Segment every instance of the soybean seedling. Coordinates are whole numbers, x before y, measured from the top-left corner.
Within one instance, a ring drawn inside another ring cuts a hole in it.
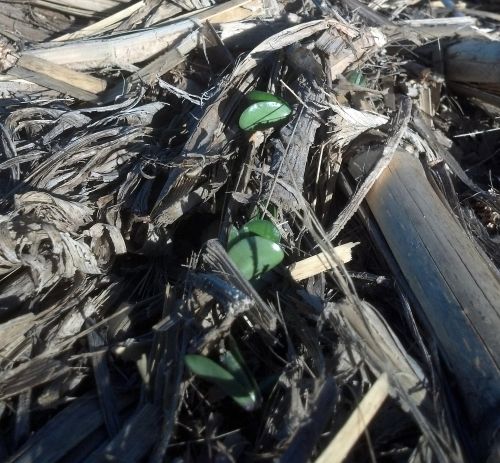
[[[224,366],[220,365],[211,359],[201,355],[186,355],[184,361],[192,373],[201,378],[215,385],[234,400],[239,406],[248,411],[252,411],[259,407],[261,402],[261,398],[259,390],[254,378],[246,367],[244,360],[233,338],[229,339],[229,348],[224,351],[221,355],[221,362]]]
[[[247,131],[264,130],[284,121],[289,117],[292,111],[289,105],[282,99],[270,93],[256,90],[246,94],[248,100],[251,104],[243,111],[239,119],[239,125],[241,129]]]
[[[253,219],[248,222],[238,231],[234,227],[229,231],[228,250],[228,254],[232,260],[246,279],[251,280],[270,270],[280,264],[284,257],[284,253],[279,243],[281,237],[278,229],[271,221],[262,219]]]

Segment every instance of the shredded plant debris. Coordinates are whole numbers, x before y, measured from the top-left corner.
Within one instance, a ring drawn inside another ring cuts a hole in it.
[[[133,0],[32,0],[0,2],[0,461],[11,462],[299,462],[491,462],[500,460],[500,304],[500,5],[495,1],[363,0],[289,1],[269,0]]]

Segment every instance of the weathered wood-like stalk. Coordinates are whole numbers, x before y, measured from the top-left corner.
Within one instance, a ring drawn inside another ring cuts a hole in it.
[[[488,448],[499,425],[500,391],[500,338],[500,277],[488,259],[475,243],[468,237],[459,223],[433,190],[419,161],[407,152],[398,150],[392,161],[366,196],[366,200],[421,308],[419,318],[434,336],[440,353],[456,380],[473,427],[477,432],[476,437],[482,449]],[[367,171],[376,159],[377,154],[372,151],[359,154],[350,162],[350,172],[357,177]]]

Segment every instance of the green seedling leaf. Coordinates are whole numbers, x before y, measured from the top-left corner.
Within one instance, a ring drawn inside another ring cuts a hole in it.
[[[229,228],[228,232],[227,249],[231,248],[235,243],[239,240],[240,236],[238,229],[233,225],[232,224]]]
[[[255,235],[260,236],[269,240],[275,243],[280,243],[281,235],[279,230],[271,221],[262,219],[253,219],[245,224],[240,231],[240,235]]]
[[[249,388],[255,390],[257,399],[260,404],[261,398],[260,391],[257,383],[253,375],[247,365],[243,357],[233,336],[229,335],[226,340],[226,344],[228,351],[238,364],[245,378],[245,379],[240,382],[247,384]],[[235,371],[233,371],[228,368],[233,374],[238,377]]]
[[[258,130],[270,127],[287,119],[292,112],[290,107],[286,104],[282,102],[270,101],[263,101],[261,102],[254,103],[244,110],[240,117],[239,122],[240,128],[247,131]]]
[[[185,362],[191,372],[205,380],[214,384],[220,388],[223,392],[229,396],[239,405],[247,411],[253,411],[257,406],[257,397],[253,388],[249,388],[244,384],[240,383],[234,374],[222,367],[212,360],[206,357],[199,355],[185,355]]]
[[[259,275],[272,269],[281,263],[284,257],[284,253],[282,249],[278,244],[259,236],[251,236],[240,240],[230,248],[228,254],[245,278],[249,280]]]
[[[241,366],[234,355],[230,351],[226,351],[220,355],[220,361],[223,366],[234,376],[239,383],[245,386],[249,390],[253,389],[246,375]]]
[[[366,79],[361,71],[355,70],[356,71],[352,71],[348,72],[346,76],[347,80],[356,85],[361,86],[365,86],[366,82]]]
[[[257,388],[252,383],[246,372],[239,362],[234,354],[230,351],[227,351],[221,354],[220,360],[222,364],[236,379],[241,385],[243,385],[248,392],[249,397],[251,397],[255,404],[253,408],[257,408],[260,404],[260,394]]]
[[[253,90],[246,94],[247,98],[250,103],[255,103],[260,102],[269,101],[286,104],[284,100],[279,97],[267,92],[257,90]]]
[[[278,206],[277,206],[274,204],[270,203],[267,207],[267,212],[274,218],[276,218],[278,215]]]

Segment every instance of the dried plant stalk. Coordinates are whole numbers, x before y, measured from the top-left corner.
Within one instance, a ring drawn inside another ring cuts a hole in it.
[[[346,423],[316,461],[315,463],[341,463],[347,456],[354,445],[364,432],[369,424],[385,401],[389,394],[389,383],[387,374],[383,373],[378,379],[351,415]]]
[[[323,252],[297,262],[289,266],[289,270],[292,278],[296,281],[300,281],[318,274],[332,269],[333,260],[326,258]],[[359,243],[351,242],[335,247],[334,250],[338,259],[345,263],[349,262],[352,257],[352,249]]]

